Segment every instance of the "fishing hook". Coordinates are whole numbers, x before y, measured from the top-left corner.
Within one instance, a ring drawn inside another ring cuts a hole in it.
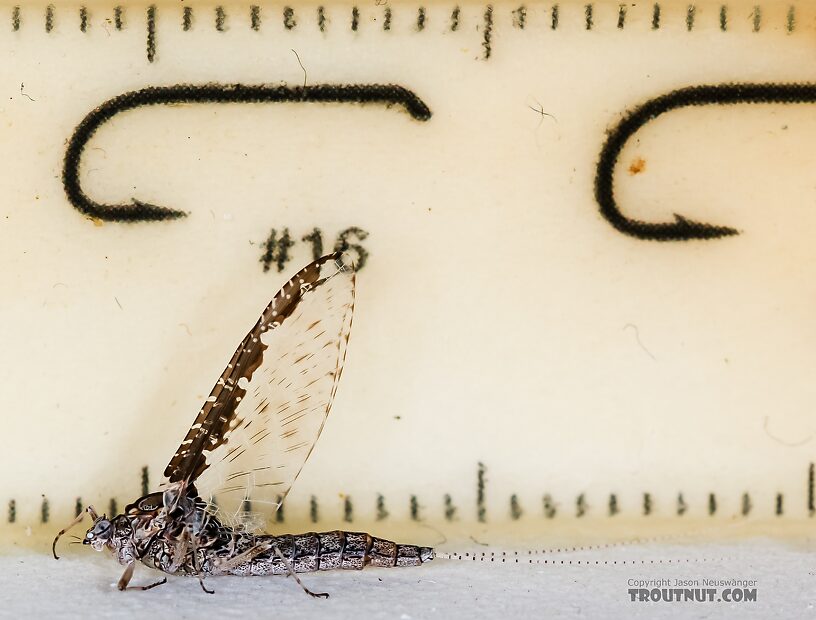
[[[359,84],[339,85],[327,84],[291,87],[285,86],[231,84],[211,83],[200,85],[183,84],[164,87],[150,87],[125,93],[109,99],[93,110],[77,125],[68,143],[64,158],[62,179],[66,195],[71,204],[84,215],[108,221],[128,222],[169,220],[185,217],[186,212],[132,199],[130,204],[105,204],[94,201],[83,191],[79,178],[79,168],[84,149],[99,127],[118,114],[144,106],[203,103],[362,103],[384,104],[388,107],[399,105],[413,118],[425,122],[432,116],[428,106],[413,92],[401,86],[392,84]]]
[[[716,239],[740,234],[738,230],[730,227],[694,221],[679,214],[674,214],[675,222],[651,223],[627,217],[621,210],[614,197],[613,188],[615,166],[622,150],[630,138],[647,123],[668,112],[690,106],[776,103],[790,104],[816,103],[816,84],[806,83],[778,84],[774,83],[725,83],[721,84],[696,86],[678,89],[651,99],[632,110],[610,131],[601,151],[597,165],[594,189],[597,203],[604,218],[621,233],[645,240],[664,241],[682,241],[696,239]]]

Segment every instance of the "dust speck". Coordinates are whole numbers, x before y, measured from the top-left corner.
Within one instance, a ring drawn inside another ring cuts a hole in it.
[[[638,157],[633,160],[629,167],[629,171],[630,175],[635,175],[640,173],[644,171],[646,167],[646,162],[642,157]]]

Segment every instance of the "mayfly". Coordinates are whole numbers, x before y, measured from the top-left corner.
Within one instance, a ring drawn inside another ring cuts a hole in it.
[[[315,260],[292,277],[274,297],[251,330],[240,343],[165,470],[163,490],[141,497],[114,516],[98,515],[90,505],[86,510],[94,520],[81,542],[98,551],[109,550],[125,568],[117,588],[146,590],[165,583],[167,578],[146,586],[129,586],[137,561],[169,574],[197,577],[205,592],[204,577],[220,575],[258,576],[267,575],[292,575],[311,596],[329,596],[306,589],[296,574],[333,569],[361,569],[368,565],[386,567],[419,565],[435,557],[432,548],[398,544],[363,533],[340,531],[286,535],[261,534],[244,525],[249,503],[279,507],[316,443],[332,405],[344,363],[353,315],[355,288],[354,264],[345,253],[334,253]],[[55,559],[58,538],[84,517],[82,513],[55,537],[52,549]]]

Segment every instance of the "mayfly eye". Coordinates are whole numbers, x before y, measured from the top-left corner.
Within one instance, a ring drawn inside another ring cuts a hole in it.
[[[88,532],[86,535],[86,536],[88,539],[92,539],[94,536],[95,535],[91,532]]]

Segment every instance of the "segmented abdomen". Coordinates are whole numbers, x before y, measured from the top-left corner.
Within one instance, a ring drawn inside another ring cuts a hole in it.
[[[250,575],[287,574],[286,565],[274,551],[275,546],[298,573],[338,569],[362,569],[367,565],[381,567],[416,566],[434,558],[434,552],[432,548],[397,544],[391,541],[374,537],[366,533],[337,531],[276,536],[258,536],[255,543],[267,542],[274,545],[273,549],[254,558],[249,562],[250,566],[241,567],[235,574],[247,574],[247,567]]]

